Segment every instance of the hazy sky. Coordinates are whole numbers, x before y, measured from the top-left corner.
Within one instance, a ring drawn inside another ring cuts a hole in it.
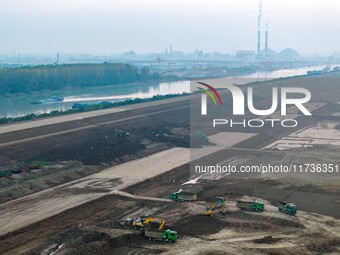
[[[104,0],[0,0],[0,53],[11,53],[16,50],[25,53],[52,53],[57,51],[68,53],[113,54],[133,50],[138,53],[161,52],[172,43],[174,50],[189,52],[199,49],[210,52],[217,51],[230,54],[233,46],[235,50],[245,49],[256,50],[258,0]],[[262,48],[264,44],[264,31],[268,20],[269,24],[269,47],[277,51],[290,47],[305,55],[320,54],[329,54],[340,50],[340,0],[263,0],[262,19]]]

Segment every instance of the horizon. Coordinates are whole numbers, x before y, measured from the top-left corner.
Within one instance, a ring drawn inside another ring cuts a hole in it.
[[[71,2],[64,0],[50,0],[46,1],[36,0],[3,0],[0,6],[0,38],[2,42],[0,49],[0,54],[4,55],[16,53],[31,55],[42,55],[59,53],[64,54],[82,54],[107,56],[121,54],[132,50],[139,55],[143,55],[152,53],[156,54],[164,52],[166,47],[173,45],[173,50],[191,53],[197,49],[208,53],[217,52],[224,54],[231,54],[239,50],[256,50],[257,31],[259,10],[259,0],[234,0],[226,2],[219,0],[197,2],[192,0],[181,1],[177,0],[166,0],[161,3],[151,0],[129,1],[85,0],[75,0]],[[261,34],[261,49],[264,49],[264,33],[268,23],[269,39],[269,48],[279,52],[284,49],[291,48],[303,56],[328,56],[340,51],[339,45],[340,41],[338,34],[340,23],[337,15],[340,11],[340,3],[335,0],[319,1],[320,0],[308,1],[278,0],[274,3],[267,0],[262,0]]]

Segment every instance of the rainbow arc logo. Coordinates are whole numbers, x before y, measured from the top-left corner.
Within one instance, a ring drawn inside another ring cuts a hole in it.
[[[213,101],[216,106],[217,104],[217,102],[214,96],[215,95],[216,95],[217,98],[221,106],[223,104],[222,100],[219,94],[212,86],[202,82],[197,82],[197,83],[202,85],[208,88],[209,89],[203,89],[205,88],[198,87],[198,89],[202,91],[208,95],[210,96],[210,97]],[[213,93],[212,93],[208,90],[210,89]],[[214,95],[213,94],[214,92]]]
[[[207,113],[207,94],[211,98],[215,105],[216,106],[217,106],[217,102],[215,96],[216,96],[218,100],[220,105],[224,104],[223,103],[221,98],[219,94],[216,90],[216,89],[212,87],[212,86],[202,82],[196,82],[199,84],[206,87],[207,89],[199,87],[196,87],[203,92],[205,93],[201,95],[202,104],[201,105],[201,113],[202,115],[206,115]]]

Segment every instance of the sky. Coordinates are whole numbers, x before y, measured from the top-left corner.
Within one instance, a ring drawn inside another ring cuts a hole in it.
[[[162,52],[172,44],[174,51],[192,52],[197,49],[207,52],[214,52],[231,53],[233,48],[235,52],[239,50],[256,50],[259,0],[100,0],[0,0],[0,53],[5,54],[17,52],[29,54],[43,54],[59,52],[64,53],[84,53],[100,55],[107,55],[125,52],[132,50],[140,54]],[[261,21],[262,39],[262,49],[264,45],[264,32],[268,23],[269,31],[269,47],[276,51],[290,47],[297,50],[301,55],[328,55],[340,50],[340,0],[262,0],[262,17]]]

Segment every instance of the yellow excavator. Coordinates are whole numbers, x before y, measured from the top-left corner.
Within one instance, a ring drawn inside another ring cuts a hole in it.
[[[138,218],[134,220],[132,225],[133,225],[134,228],[141,229],[148,225],[150,223],[155,223],[159,224],[159,230],[163,230],[163,229],[165,225],[165,220],[156,218],[150,218],[144,219]]]
[[[223,215],[224,213],[225,215],[225,198],[221,197],[215,197],[220,200],[216,202],[211,204],[211,205],[203,209],[202,213],[205,215],[210,216],[214,214],[218,211],[221,211]]]

